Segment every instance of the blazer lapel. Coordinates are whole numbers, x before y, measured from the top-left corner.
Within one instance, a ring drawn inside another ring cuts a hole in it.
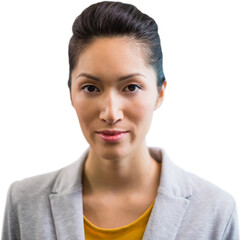
[[[77,240],[84,240],[85,238],[84,232],[83,213],[82,190],[82,186],[81,182],[84,165],[86,159],[88,155],[88,148],[82,155],[79,160],[61,170],[60,171],[55,181],[52,192],[49,196],[54,223],[56,231],[57,239],[60,240],[72,239]]]
[[[83,214],[82,201],[82,188],[76,190],[69,193],[50,194],[51,207],[55,225],[57,238],[59,240],[74,239],[76,240],[85,239],[84,234]]]
[[[184,215],[189,203],[189,200],[181,198],[174,197],[169,194],[165,189],[160,188],[152,210],[152,212],[147,225],[143,238],[143,240],[174,240]]]
[[[162,161],[162,170],[160,182],[156,199],[142,240],[174,240],[182,221],[189,204],[189,199],[192,195],[192,191],[189,179],[185,171],[174,165],[163,150],[156,148],[149,148],[151,156],[158,161]]]

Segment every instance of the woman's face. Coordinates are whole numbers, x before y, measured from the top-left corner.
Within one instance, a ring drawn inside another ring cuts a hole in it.
[[[160,105],[162,101],[165,84],[163,85],[162,90],[158,92],[156,76],[154,70],[146,62],[139,43],[124,37],[119,37],[115,38],[99,38],[92,43],[80,56],[77,64],[72,74],[71,96],[72,104],[76,111],[83,134],[90,145],[90,150],[94,152],[101,157],[108,159],[119,159],[129,155],[145,147],[145,138],[151,123],[153,112]]]

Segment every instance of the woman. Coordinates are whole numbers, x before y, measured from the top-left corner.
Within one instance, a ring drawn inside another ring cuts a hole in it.
[[[166,86],[166,82],[162,67],[162,54],[157,26],[154,20],[131,5],[115,2],[102,2],[90,6],[79,15],[73,25],[73,34],[69,43],[69,61],[70,69],[68,82],[72,104],[77,114],[82,131],[90,146],[78,161],[58,171],[13,183],[9,190],[3,232],[3,239],[60,239],[149,239],[153,240],[188,239],[238,239],[238,225],[235,201],[230,195],[213,185],[181,169],[173,164],[162,149],[147,147],[145,138],[151,123],[153,113],[162,103]]]

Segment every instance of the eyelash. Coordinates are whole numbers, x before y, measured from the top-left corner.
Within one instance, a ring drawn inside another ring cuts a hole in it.
[[[85,92],[90,93],[99,92],[97,91],[91,91],[93,92],[86,91],[84,90],[88,87],[94,87],[96,89],[98,88],[93,85],[86,85],[84,86],[80,89],[84,91]],[[138,91],[142,89],[142,86],[135,84],[129,84],[128,86],[124,88],[124,89],[128,87],[133,86],[139,89],[138,90]],[[137,91],[126,91],[130,93],[133,92],[133,93]]]

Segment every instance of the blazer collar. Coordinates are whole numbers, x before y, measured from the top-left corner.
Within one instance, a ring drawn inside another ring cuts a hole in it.
[[[58,175],[55,181],[52,192],[55,193],[61,193],[70,192],[75,189],[77,188],[81,188],[82,190],[82,178],[84,166],[84,164],[86,160],[88,155],[89,149],[86,149],[79,159],[70,165],[60,170]]]
[[[164,189],[174,196],[186,198],[191,196],[192,194],[192,189],[190,184],[190,180],[187,173],[182,169],[173,163],[168,156],[164,150],[160,148],[155,148],[153,147],[148,149],[152,157],[159,162],[162,162],[162,171],[160,181],[159,190],[163,188]]]
[[[149,151],[152,157],[157,161],[162,163],[162,171],[157,195],[143,238],[145,240],[159,240],[174,239],[189,203],[189,199],[192,195],[192,191],[190,181],[185,171],[175,165],[169,158],[164,150],[160,148],[154,148],[150,147]],[[50,197],[51,207],[56,229],[57,237],[58,240],[73,239],[84,239],[83,207],[82,196],[82,177],[85,160],[87,159],[89,149],[87,149],[77,161],[70,165],[60,170],[55,182],[52,192],[49,197]]]
[[[174,164],[169,158],[164,150],[159,148],[149,148],[151,154],[153,158],[157,160],[162,162],[162,169],[159,188],[155,202],[142,240],[156,240],[154,239],[163,240],[174,240],[176,236],[184,216],[189,204],[189,199],[192,195],[192,190],[189,178],[187,173],[183,170]]]
[[[82,175],[85,161],[88,155],[88,148],[82,155],[79,160],[68,166],[59,171],[54,184],[52,192],[49,196],[51,207],[56,233],[57,240],[75,239],[76,240],[85,239],[84,229],[83,214],[82,188]]]
[[[187,173],[172,162],[166,153],[164,149],[160,148],[149,147],[149,151],[152,157],[157,161],[162,163],[162,171],[160,180],[160,184],[159,188],[163,188],[167,191],[174,196],[178,196],[186,198],[192,195],[192,190],[189,179]],[[83,188],[81,183],[84,165],[86,159],[88,155],[89,149],[87,149],[81,156],[77,161],[66,167],[61,170],[60,171],[56,179],[52,192],[55,193],[61,193],[68,192],[78,187]]]

